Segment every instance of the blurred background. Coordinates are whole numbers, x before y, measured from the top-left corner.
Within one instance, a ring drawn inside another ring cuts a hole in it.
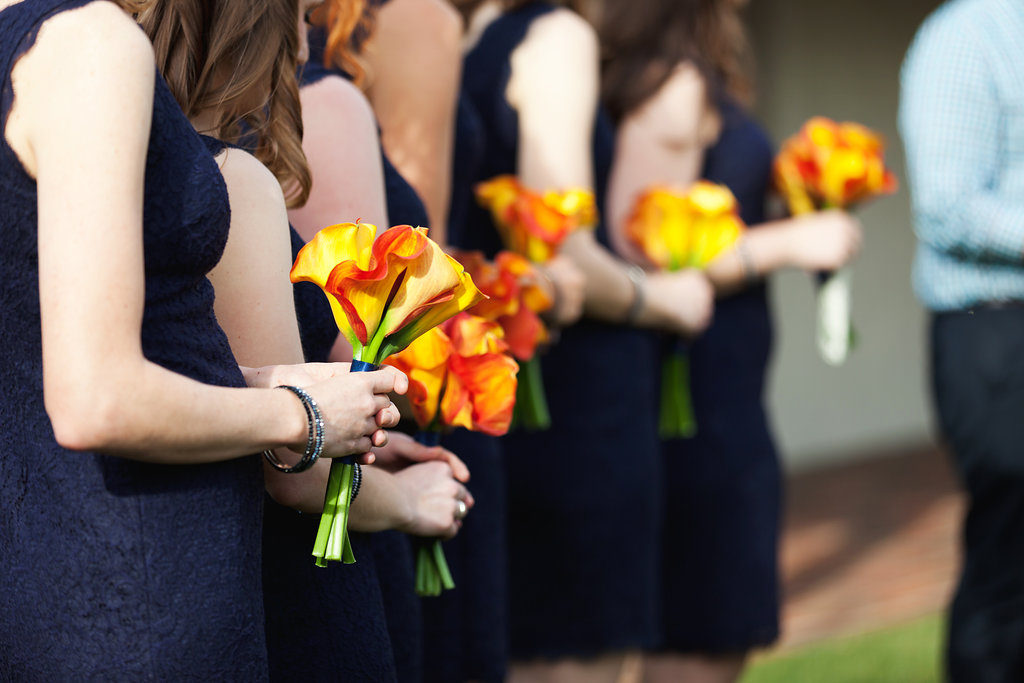
[[[789,476],[783,555],[785,601],[783,646],[762,659],[745,681],[938,681],[943,609],[951,592],[958,559],[957,529],[962,500],[934,433],[927,375],[927,316],[914,297],[909,280],[914,244],[901,144],[896,130],[900,63],[919,24],[941,3],[937,0],[862,0],[853,4],[812,0],[752,0],[747,12],[756,60],[759,116],[778,144],[813,114],[860,122],[881,131],[889,141],[888,161],[901,180],[900,194],[871,203],[859,213],[865,227],[865,249],[855,266],[853,316],[859,339],[845,366],[832,369],[820,359],[814,346],[814,288],[809,276],[789,272],[773,279],[776,344],[770,387],[770,403],[774,426]]]

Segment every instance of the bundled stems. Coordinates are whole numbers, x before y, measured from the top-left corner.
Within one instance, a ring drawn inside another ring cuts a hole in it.
[[[691,438],[697,433],[697,423],[693,409],[690,385],[690,367],[688,350],[680,343],[667,354],[662,365],[661,397],[660,408],[659,435],[663,440],[679,438]]]
[[[355,560],[348,533],[348,522],[354,475],[354,457],[337,458],[332,461],[323,508],[313,551],[315,566],[326,567],[329,561],[340,561],[346,564],[353,564]],[[357,360],[351,363],[351,372],[367,372],[377,370],[379,365]]]
[[[441,539],[421,539],[418,543],[415,579],[415,592],[422,597],[437,597],[445,590],[453,589],[455,585],[443,551]],[[416,435],[417,442],[430,447],[440,445],[440,431],[420,431]]]
[[[528,431],[543,431],[549,429],[551,425],[551,419],[544,388],[542,370],[539,357],[535,356],[529,360],[521,362],[516,391],[516,402],[513,421],[516,425]]]

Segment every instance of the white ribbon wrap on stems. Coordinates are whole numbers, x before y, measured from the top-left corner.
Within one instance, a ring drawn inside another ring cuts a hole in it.
[[[838,367],[845,363],[851,349],[852,338],[851,313],[852,266],[846,266],[831,274],[819,288],[817,295],[817,345],[820,355],[827,364]]]

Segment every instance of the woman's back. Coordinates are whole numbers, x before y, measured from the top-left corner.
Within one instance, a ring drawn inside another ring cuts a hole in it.
[[[0,677],[65,679],[106,674],[133,677],[262,678],[266,671],[259,592],[259,514],[263,484],[260,465],[254,457],[206,465],[178,466],[155,465],[94,453],[73,453],[58,446],[43,401],[36,184],[6,140],[0,144],[0,219],[6,247],[0,255],[0,276],[5,284],[0,300],[0,343],[5,391],[0,401],[0,435],[11,445],[0,479],[0,573],[7,581],[0,597],[0,641],[19,644],[0,653]],[[146,359],[208,385],[243,386],[242,376],[213,314],[213,290],[205,275],[219,260],[227,237],[229,217],[226,191],[219,170],[157,75],[146,167],[143,230],[146,275],[141,340]],[[89,0],[25,0],[0,11],[0,72],[4,78],[0,106],[5,123],[15,100],[10,75],[20,57],[32,50],[41,24],[55,14],[90,4]],[[77,283],[68,281],[66,295],[73,306]]]

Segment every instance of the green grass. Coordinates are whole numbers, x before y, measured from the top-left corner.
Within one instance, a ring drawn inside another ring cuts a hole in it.
[[[754,663],[742,679],[742,683],[935,683],[941,680],[940,657],[943,628],[943,618],[937,615],[899,626],[850,637],[840,638],[769,656]]]

